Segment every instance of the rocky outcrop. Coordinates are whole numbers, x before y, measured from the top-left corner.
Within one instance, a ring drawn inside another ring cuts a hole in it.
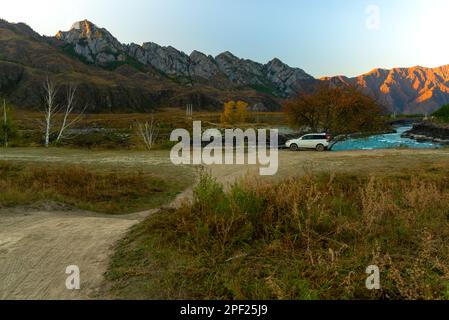
[[[449,144],[449,125],[437,124],[429,122],[420,122],[422,123],[415,124],[412,129],[404,133],[402,136],[406,138],[409,138],[424,142],[431,142],[443,144]]]
[[[206,79],[208,80],[211,79],[221,72],[220,71],[216,63],[216,62],[212,56],[208,56],[198,51],[193,51],[190,56],[190,68],[189,68],[191,76]]]
[[[150,65],[162,72],[168,75],[172,76],[189,77],[189,69],[190,59],[187,55],[170,46],[168,47],[162,47],[157,44],[148,41],[141,46],[132,43],[128,48],[128,54],[136,59],[143,64]]]
[[[297,93],[305,90],[304,83],[306,83],[315,80],[303,70],[298,68],[292,68],[287,65],[278,59],[276,58],[271,61],[265,66],[265,76],[276,88],[282,92],[287,96],[291,96]]]
[[[97,27],[96,25],[87,20],[74,23],[69,31],[65,32],[60,31],[55,35],[56,39],[60,40],[72,46],[76,54],[77,54],[83,57],[89,62],[104,66],[117,61],[123,61],[126,59],[125,48],[114,36],[105,29]]]
[[[264,85],[265,82],[263,69],[265,68],[262,64],[254,62],[250,60],[240,59],[235,56],[231,53],[227,51],[217,56],[215,60],[221,72],[222,72],[227,76],[229,80],[235,84],[240,86],[249,85]]]

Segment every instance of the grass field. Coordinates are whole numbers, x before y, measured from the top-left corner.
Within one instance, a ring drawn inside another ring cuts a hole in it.
[[[210,176],[204,175],[194,193],[194,202],[177,210],[161,212],[133,228],[126,238],[119,243],[107,274],[109,296],[122,299],[358,299],[449,299],[449,253],[447,243],[449,236],[449,172],[447,167],[438,169],[433,168],[388,174],[356,175],[346,173],[309,175],[275,182],[244,180],[224,191],[223,186]],[[368,291],[365,286],[366,268],[371,265],[378,265],[381,271],[381,290]]]
[[[203,128],[220,127],[220,112],[195,112],[193,117],[186,117],[185,111],[178,109],[166,109],[150,114],[137,113],[127,114],[86,114],[70,129],[66,139],[61,142],[62,146],[93,149],[140,150],[146,149],[138,132],[137,124],[149,121],[153,118],[158,128],[158,138],[154,149],[166,149],[173,145],[169,140],[170,134],[174,129],[183,128],[190,130],[192,126],[192,121],[202,121]],[[43,116],[41,112],[14,110],[12,117],[19,130],[19,136],[9,143],[14,147],[31,147],[41,146],[43,134],[40,122],[42,122]],[[283,113],[251,112],[247,123],[241,124],[238,127],[261,127],[286,125],[286,120]],[[63,114],[56,114],[53,121],[55,131],[62,119]]]
[[[166,153],[96,152],[58,148],[51,148],[47,150],[42,148],[28,149],[14,148],[0,155],[0,159],[5,158],[10,160],[0,161],[0,207],[13,207],[19,205],[31,204],[41,201],[50,201],[62,203],[76,208],[103,213],[124,214],[156,208],[168,203],[193,183],[194,175],[193,168],[185,167],[175,167],[166,159]]]

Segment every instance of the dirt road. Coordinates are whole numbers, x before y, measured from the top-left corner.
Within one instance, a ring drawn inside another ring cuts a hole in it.
[[[96,298],[96,293],[103,279],[103,275],[106,270],[110,253],[114,243],[125,235],[129,228],[140,221],[152,212],[120,216],[102,215],[78,211],[70,211],[54,208],[25,208],[20,208],[0,210],[0,299],[83,299]],[[323,171],[328,172],[374,172],[404,169],[434,167],[443,166],[447,169],[449,162],[449,150],[387,150],[381,151],[332,152],[326,153],[305,152],[299,153],[281,152],[279,158],[279,170],[277,178],[299,175],[305,172]],[[70,152],[52,151],[58,154],[42,156],[42,149],[30,150],[23,149],[0,155],[0,160],[21,161],[95,162],[112,163],[141,166],[148,162],[147,157],[138,154],[110,153],[101,155],[95,154],[76,154],[77,151]],[[245,174],[258,175],[256,166],[212,166],[208,168],[221,182],[231,182]],[[65,271],[68,265],[76,265],[80,268],[81,290],[71,291],[65,287],[66,276]],[[191,196],[191,190],[188,190],[173,203],[180,205],[182,198]],[[165,164],[167,160],[162,154],[155,160]]]
[[[87,299],[93,297],[107,267],[108,256],[110,255],[112,246],[131,226],[140,221],[141,215],[118,217],[91,214],[77,211],[35,211],[28,208],[17,208],[17,209],[0,212],[0,299]],[[67,276],[64,272],[69,265],[77,265],[80,270],[81,290],[67,290],[65,283]]]

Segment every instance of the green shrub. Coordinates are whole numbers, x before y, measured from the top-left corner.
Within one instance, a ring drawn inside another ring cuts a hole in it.
[[[437,118],[442,121],[447,122],[449,122],[449,104],[442,106],[440,109],[433,113],[433,116]]]

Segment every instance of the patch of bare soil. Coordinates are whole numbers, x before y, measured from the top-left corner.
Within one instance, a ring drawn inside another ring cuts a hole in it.
[[[111,252],[112,245],[125,234],[130,227],[139,221],[139,216],[120,217],[92,214],[79,211],[44,211],[27,208],[2,210],[0,217],[0,299],[88,299],[93,297],[107,267],[108,257]],[[68,290],[65,284],[67,276],[66,268],[71,265],[76,265],[80,268],[81,290]]]

